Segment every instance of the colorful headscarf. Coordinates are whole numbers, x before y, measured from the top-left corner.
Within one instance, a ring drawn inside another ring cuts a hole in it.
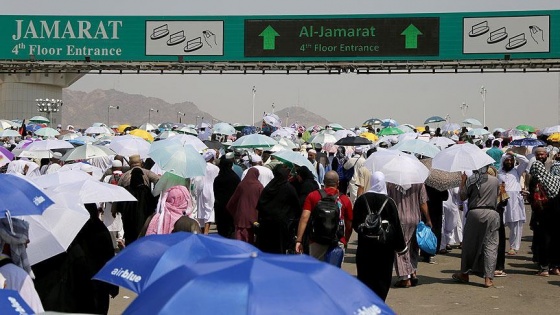
[[[182,215],[190,216],[193,211],[193,203],[191,195],[187,188],[183,186],[173,186],[166,191],[160,198],[158,203],[157,212],[153,217],[149,224],[146,235],[157,234],[170,234],[172,231],[175,223]]]

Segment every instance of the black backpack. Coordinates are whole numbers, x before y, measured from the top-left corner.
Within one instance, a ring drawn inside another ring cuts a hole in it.
[[[375,240],[380,243],[385,244],[388,242],[391,225],[386,221],[382,220],[381,215],[385,206],[387,202],[390,198],[385,199],[381,207],[378,211],[374,212],[371,211],[368,200],[364,197],[364,201],[365,201],[368,213],[363,223],[358,226],[358,233],[366,238]]]
[[[328,195],[323,188],[319,190],[321,198],[311,213],[311,232],[310,239],[317,243],[325,245],[332,245],[337,243],[344,234],[344,227],[343,222],[341,225],[340,212],[338,204],[338,195]]]

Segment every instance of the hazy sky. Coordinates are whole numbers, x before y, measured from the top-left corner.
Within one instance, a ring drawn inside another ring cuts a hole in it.
[[[488,126],[509,128],[524,123],[542,127],[560,124],[560,77],[559,73],[503,74],[436,74],[358,75],[352,73],[339,75],[108,75],[89,74],[77,82],[69,89],[87,91],[98,89],[111,89],[160,98],[172,103],[192,101],[200,108],[221,119],[232,122],[250,123],[252,119],[252,87],[256,85],[255,117],[259,119],[264,111],[270,112],[274,103],[276,110],[297,105],[321,114],[327,119],[349,127],[361,124],[366,118],[393,118],[402,123],[422,124],[427,117],[437,115],[444,117],[450,114],[451,121],[458,122],[470,117],[483,121],[483,103],[480,91],[483,85],[486,90],[486,121]],[[358,14],[442,12],[506,11],[529,10],[560,10],[560,1],[542,0],[478,0],[462,1],[440,0],[345,0],[292,0],[274,1],[252,0],[157,1],[135,0],[117,1],[99,0],[93,5],[85,6],[83,1],[67,0],[47,1],[36,0],[32,1],[3,1],[3,14],[114,15],[149,15],[203,15]],[[464,118],[460,108],[464,102],[468,107]]]

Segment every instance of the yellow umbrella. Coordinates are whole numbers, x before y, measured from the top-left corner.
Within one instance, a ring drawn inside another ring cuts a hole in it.
[[[376,141],[378,140],[378,136],[374,134],[369,132],[364,132],[366,133],[361,133],[360,136],[372,141]]]
[[[125,128],[130,127],[130,125],[128,124],[122,124],[118,126],[117,129],[117,130],[119,133],[123,133]]]
[[[418,126],[417,125],[416,130],[420,133],[425,131],[425,127],[423,126]]]
[[[554,133],[550,135],[547,139],[549,141],[556,142],[560,142],[560,133]]]
[[[153,142],[154,138],[150,133],[144,130],[139,129],[135,129],[130,132],[130,135],[132,135],[140,137],[150,142]]]

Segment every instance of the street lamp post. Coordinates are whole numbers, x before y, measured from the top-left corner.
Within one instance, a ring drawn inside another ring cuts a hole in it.
[[[286,117],[286,127],[288,127],[288,123],[290,115],[289,117],[289,113],[290,114],[288,110],[287,112]]]
[[[274,102],[273,104],[272,102],[272,114],[274,114],[275,106]]]
[[[109,105],[107,109],[107,126],[110,126],[110,109],[114,109],[119,110],[119,106],[115,106]]]
[[[485,87],[483,86],[482,85],[480,92],[482,98],[483,104],[483,127],[486,127],[486,95],[487,91]]]
[[[252,125],[255,126],[255,104],[256,92],[256,88],[257,87],[253,86],[252,93]]]
[[[195,124],[195,128],[199,128],[200,126],[198,124],[198,120],[200,117],[200,124],[201,126],[204,118],[205,117],[197,116],[196,117]]]
[[[47,113],[49,121],[49,125],[52,126],[52,113],[60,111],[60,108],[63,104],[62,100],[58,99],[36,99],[37,107],[37,111]]]
[[[466,102],[463,102],[461,106],[460,107],[462,116],[464,117],[462,118],[465,118],[468,108],[468,104],[467,106]]]
[[[148,123],[152,122],[151,121],[151,112],[155,111],[156,113],[160,111],[159,110],[151,108],[150,107],[149,114]]]
[[[182,123],[181,120],[180,116],[185,116],[186,114],[181,112],[177,112],[177,122]]]

